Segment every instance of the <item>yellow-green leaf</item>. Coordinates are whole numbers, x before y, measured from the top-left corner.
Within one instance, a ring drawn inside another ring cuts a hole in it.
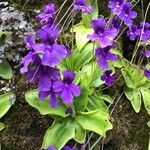
[[[4,129],[5,127],[5,125],[4,124],[0,122],[0,131]]]
[[[0,95],[0,118],[6,114],[6,113],[10,108],[13,103],[15,96],[12,92],[6,94]]]
[[[147,90],[145,89],[141,90],[140,90],[142,94],[143,99],[145,107],[149,115],[150,115],[150,91],[148,88]]]
[[[33,107],[37,109],[42,115],[52,115],[65,117],[66,115],[66,106],[61,103],[60,102],[58,108],[52,108],[49,104],[49,99],[48,97],[45,101],[41,101],[38,96],[38,91],[36,90],[31,90],[29,91],[25,94],[25,98],[28,103]]]
[[[0,63],[0,77],[4,78],[5,79],[11,79],[13,77],[12,70],[11,66],[9,65],[7,61],[2,61],[4,62]]]
[[[74,31],[76,35],[75,40],[76,38],[76,44],[79,51],[84,47],[89,40],[87,37],[88,35],[93,33],[93,29],[91,28],[87,28],[82,24],[78,24],[74,26],[73,29],[73,33]]]
[[[128,99],[128,101],[129,99],[136,113],[137,113],[140,111],[141,105],[141,100],[142,102],[141,98],[141,94],[140,91],[133,89],[131,89],[127,87],[125,89],[125,94]]]
[[[54,121],[53,125],[47,130],[45,135],[44,138],[42,145],[42,148],[48,149],[47,148],[52,145],[56,147],[58,149],[56,150],[61,150],[67,142],[71,139],[75,137],[75,130],[76,122],[70,118],[64,118],[66,119],[61,119]]]
[[[106,112],[104,112],[99,109],[98,110],[87,112],[80,112],[80,114],[76,116],[76,119],[79,124],[83,127],[83,129],[95,132],[96,133],[105,137],[106,136],[106,132],[111,129],[112,129],[112,125],[109,121],[109,114]]]

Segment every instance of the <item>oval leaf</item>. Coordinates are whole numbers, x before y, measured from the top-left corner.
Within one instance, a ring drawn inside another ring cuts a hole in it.
[[[93,29],[91,28],[87,28],[82,24],[78,24],[73,27],[73,32],[77,33],[76,34],[76,39],[75,37],[76,41],[76,44],[79,51],[82,49],[89,40],[87,37],[88,35],[93,33]]]
[[[79,143],[82,144],[85,142],[86,135],[86,131],[82,128],[82,126],[77,123],[76,124],[75,131],[75,135],[74,140]]]
[[[107,106],[101,98],[94,96],[90,96],[89,100],[88,101],[88,110],[92,111],[95,110],[100,109],[105,112],[108,112],[108,110]]]
[[[58,149],[59,150],[64,147],[69,140],[75,137],[75,130],[76,122],[70,118],[66,118],[64,119],[60,119],[56,121],[54,121],[53,125],[47,130],[45,135],[44,138],[42,146],[42,148],[48,149],[47,148],[52,145]]]
[[[145,76],[144,78],[144,74],[143,71],[142,71],[138,68],[135,66],[129,66],[129,64],[126,68],[121,70],[126,83],[126,84],[129,88],[136,89],[141,86],[145,84],[146,80],[147,80]]]
[[[48,98],[44,101],[41,101],[38,96],[38,91],[36,90],[30,90],[32,91],[28,91],[25,95],[25,98],[28,103],[33,107],[37,109],[40,113],[40,114],[45,115],[53,115],[65,117],[66,115],[66,106],[61,103],[59,104],[58,108],[54,108],[56,109],[50,107],[49,103],[49,99]]]
[[[93,83],[91,84],[95,87],[97,87],[103,84],[103,81],[100,80],[100,76],[102,75],[102,70],[100,70],[97,64],[97,62],[93,62],[89,63],[83,66],[81,71],[85,74],[86,74],[86,75],[88,78],[88,82]]]
[[[88,97],[89,91],[87,89],[83,89],[82,87],[81,91],[81,95],[80,96],[75,98],[74,100],[75,104],[74,102],[75,106],[75,110],[78,111],[84,111],[86,109],[88,101]]]
[[[100,135],[104,136],[104,137],[106,136],[106,132],[111,129],[112,129],[112,125],[109,121],[109,114],[106,112],[104,112],[99,109],[97,110],[84,113],[82,111],[81,114],[76,116],[76,119],[79,124],[83,127],[83,129],[87,130],[92,131],[99,134]]]
[[[136,113],[138,113],[140,111],[141,105],[141,95],[140,91],[128,88],[127,86],[125,89],[125,94],[128,99],[129,100],[130,100],[133,107]]]
[[[10,108],[13,103],[12,103],[15,96],[14,94],[10,92],[10,93],[5,94],[1,95],[0,96],[0,118],[6,114],[6,113]]]
[[[142,95],[145,107],[149,115],[150,115],[150,90],[146,89],[148,90],[141,90]]]
[[[98,98],[102,98],[101,99],[106,101],[110,103],[111,105],[113,103],[113,99],[108,95],[102,94],[98,96],[100,97]]]
[[[4,124],[0,122],[0,131],[4,129],[5,127],[5,125]]]
[[[93,43],[88,43],[83,49],[81,52],[79,51],[73,54],[72,58],[73,62],[73,70],[75,71],[79,71],[83,65],[87,64],[92,59],[93,49]]]
[[[11,79],[13,77],[12,70],[11,66],[9,65],[7,61],[2,61],[4,62],[0,63],[0,77],[4,78],[5,79]]]

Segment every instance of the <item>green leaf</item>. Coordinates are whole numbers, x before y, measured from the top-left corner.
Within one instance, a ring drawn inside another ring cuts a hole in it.
[[[4,124],[0,122],[0,131],[2,131],[5,127],[5,125]]]
[[[123,76],[125,80],[126,84],[129,88],[131,88],[135,89],[136,88],[133,80],[132,79],[132,74],[131,76],[129,72],[128,74],[128,71],[124,69],[121,69]]]
[[[120,68],[119,69],[123,67],[122,62],[119,60],[118,60],[114,62],[109,62],[110,64],[116,68]]]
[[[98,77],[95,81],[93,86],[96,88],[104,84],[104,82],[99,78]]]
[[[13,93],[11,93],[11,92],[6,94],[0,95],[0,118],[5,115],[10,108],[13,103],[12,104],[12,99],[15,97]]]
[[[149,89],[150,87],[150,80],[148,78],[146,81],[142,86],[138,87],[138,90],[140,90],[143,89],[141,90],[145,89]]]
[[[126,84],[129,88],[136,89],[141,86],[144,85],[147,79],[145,77],[143,71],[139,70],[140,69],[135,66],[129,66],[126,68],[121,70],[126,83]]]
[[[93,44],[94,43],[89,43],[86,45],[85,46],[80,53],[80,51],[78,51],[75,53],[74,53],[72,58],[73,64],[73,70],[75,71],[79,71],[83,65],[87,64],[88,63],[89,63],[93,56],[92,57],[93,53],[93,47],[94,49]]]
[[[114,54],[120,56],[118,57],[123,57],[122,52],[119,50],[115,48],[112,48],[110,51]]]
[[[5,32],[4,31],[0,31],[0,40],[4,34],[5,36]]]
[[[144,90],[140,90],[142,94],[143,99],[145,107],[149,115],[150,115],[150,90],[149,89],[145,90],[147,89]]]
[[[69,140],[75,137],[75,130],[76,122],[70,118],[64,118],[66,119],[61,119],[54,121],[54,122],[51,127],[47,130],[45,135],[44,138],[42,146],[42,148],[48,149],[47,148],[52,145],[56,147],[59,150],[63,148]]]
[[[141,105],[141,95],[140,91],[128,88],[127,86],[125,89],[125,94],[128,99],[129,100],[130,100],[133,107],[136,113],[138,113],[140,111]]]
[[[113,101],[111,97],[108,95],[103,94],[99,95],[99,97],[100,98],[110,103],[111,105],[113,102]]]
[[[150,121],[148,121],[147,124],[150,129]]]
[[[74,140],[79,143],[82,144],[85,142],[86,135],[86,131],[82,128],[82,126],[77,123],[76,124],[75,131],[75,135]]]
[[[75,98],[74,100],[75,110],[78,111],[84,111],[85,110],[87,106],[88,98],[89,91],[87,89],[83,88],[81,88],[81,95]]]
[[[94,8],[93,12],[90,14],[82,14],[82,20],[85,27],[90,27],[90,25],[91,21],[98,18],[98,15],[99,13],[97,0],[88,0],[87,3],[88,1],[88,5],[95,7]]]
[[[81,93],[80,96],[75,98],[74,100],[74,104],[76,112],[80,111],[84,111],[87,107],[88,100],[88,96],[93,92],[92,88],[90,88],[88,80],[89,79],[84,77],[86,76],[81,76],[80,82],[78,83],[81,89]]]
[[[8,63],[7,61],[2,61],[4,62],[0,63],[0,77],[4,78],[5,79],[11,79],[13,76],[11,67]]]
[[[33,107],[37,109],[40,113],[40,114],[45,115],[49,115],[60,116],[64,117],[66,116],[65,112],[66,110],[66,106],[61,103],[60,102],[58,108],[55,108],[55,109],[51,107],[50,107],[49,103],[49,99],[48,97],[45,101],[41,101],[38,96],[38,91],[36,90],[31,90],[29,91],[25,94],[25,98],[28,103]]]
[[[81,71],[87,76],[89,84],[90,82],[93,87],[98,87],[103,84],[103,81],[100,80],[100,76],[102,75],[102,70],[100,70],[97,64],[97,62],[91,62],[83,66]]]
[[[89,40],[87,37],[88,35],[93,33],[93,29],[91,28],[87,28],[82,24],[81,23],[76,25],[75,25],[72,30],[74,30],[72,31],[76,33],[75,40],[76,38],[76,44],[79,51],[84,47]]]
[[[99,134],[100,135],[104,136],[104,137],[106,136],[106,132],[111,129],[112,129],[112,125],[109,121],[109,114],[106,112],[104,112],[99,109],[98,110],[87,112],[82,112],[78,115],[76,117],[77,122],[83,127],[83,129],[87,130],[92,131]]]
[[[88,110],[92,111],[95,110],[99,109],[105,112],[108,112],[108,109],[106,105],[103,100],[99,97],[97,97],[93,95],[91,96],[90,97],[88,101]]]
[[[6,32],[0,31],[0,46],[4,45],[5,43],[6,36]]]

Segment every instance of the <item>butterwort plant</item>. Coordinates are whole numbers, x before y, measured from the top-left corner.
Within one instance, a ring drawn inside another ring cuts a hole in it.
[[[138,25],[134,23],[134,19],[137,17],[137,13],[133,10],[133,6],[131,2],[124,0],[110,0],[108,4],[108,8],[110,11],[110,15],[107,19],[102,16],[99,18],[98,1],[87,0],[74,0],[72,5],[68,8],[71,9],[71,13],[66,13],[61,20],[57,22],[60,10],[56,10],[55,5],[51,3],[45,6],[43,11],[36,17],[41,27],[36,31],[36,38],[32,35],[28,35],[25,39],[26,46],[28,50],[28,54],[21,61],[22,67],[19,71],[26,76],[29,83],[37,83],[37,89],[28,91],[25,95],[26,100],[31,106],[35,108],[43,115],[48,115],[53,119],[53,123],[48,129],[45,134],[41,148],[41,150],[66,149],[73,149],[65,145],[72,139],[79,144],[85,143],[87,136],[90,132],[94,132],[100,136],[105,137],[108,130],[112,129],[112,125],[109,120],[110,119],[108,105],[113,103],[111,96],[104,94],[103,89],[109,89],[109,87],[113,87],[118,80],[123,77],[126,84],[124,90],[126,97],[130,100],[132,105],[136,112],[139,112],[141,104],[141,98],[142,96],[146,109],[150,115],[148,96],[150,85],[149,79],[150,77],[150,69],[148,65],[140,67],[135,61],[138,49],[141,46],[148,49],[146,50],[138,61],[140,64],[145,56],[149,60],[150,55],[148,43],[150,36],[150,24],[144,20]],[[138,40],[131,62],[123,57],[121,49],[118,46],[119,40],[124,30],[124,25],[128,29],[127,36],[130,40]],[[65,24],[71,20],[71,28],[69,33],[72,37],[71,42],[62,42]],[[77,24],[74,24],[74,18],[77,13],[81,13],[82,17],[81,21]],[[116,70],[120,72],[121,76],[117,77],[115,74]],[[63,18],[69,19],[63,22]]]

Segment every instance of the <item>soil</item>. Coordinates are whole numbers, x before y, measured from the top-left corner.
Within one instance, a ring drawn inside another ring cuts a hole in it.
[[[113,125],[113,129],[110,133],[108,137],[108,139],[109,139],[104,148],[104,150],[147,150],[148,147],[149,135],[150,130],[147,125],[146,122],[148,122],[149,116],[148,116],[146,111],[144,108],[144,106],[142,106],[140,113],[137,114],[133,109],[130,102],[127,100],[125,96],[122,97],[122,98],[117,105],[117,106],[114,111],[111,118],[112,120]]]
[[[0,137],[1,149],[4,150],[39,150],[41,146],[44,135],[47,129],[52,123],[52,119],[48,116],[41,116],[38,111],[33,108],[25,101],[24,95],[28,90],[36,88],[35,85],[31,85],[27,84],[26,79],[19,74],[19,70],[15,69],[13,83],[15,86],[14,92],[16,95],[16,99],[15,103],[10,110],[1,120],[7,127],[0,133]],[[123,96],[117,105],[111,117],[111,121],[113,125],[113,129],[108,133],[107,138],[103,142],[104,145],[103,150],[147,150],[150,130],[146,124],[149,118],[143,106],[140,113],[135,113],[129,101]],[[31,7],[30,6],[40,7],[46,3],[50,0],[43,0],[42,2],[39,0],[36,1],[32,0],[23,8],[29,12]],[[101,13],[105,15],[109,12],[105,12],[107,3],[102,1],[100,8]],[[18,4],[17,9],[18,9],[25,4],[23,0],[11,0]],[[94,150],[99,150],[102,143],[101,141],[99,144]],[[58,0],[55,5],[59,6],[63,3]],[[68,0],[68,3],[64,11],[65,11],[70,4],[71,1]],[[17,64],[12,63],[12,67]],[[97,139],[92,139],[93,142]]]
[[[28,149],[35,150],[39,150],[42,142],[42,139],[47,128],[51,125],[52,121],[49,117],[42,116],[34,109],[28,105],[24,98],[24,96],[25,92],[29,90],[34,88],[34,86],[29,86],[26,82],[25,78],[23,78],[19,75],[17,75],[15,79],[16,87],[14,92],[16,95],[16,99],[15,103],[7,114],[3,119],[2,117],[2,121],[6,126],[6,127],[1,134],[1,138],[2,150],[30,150]]]

